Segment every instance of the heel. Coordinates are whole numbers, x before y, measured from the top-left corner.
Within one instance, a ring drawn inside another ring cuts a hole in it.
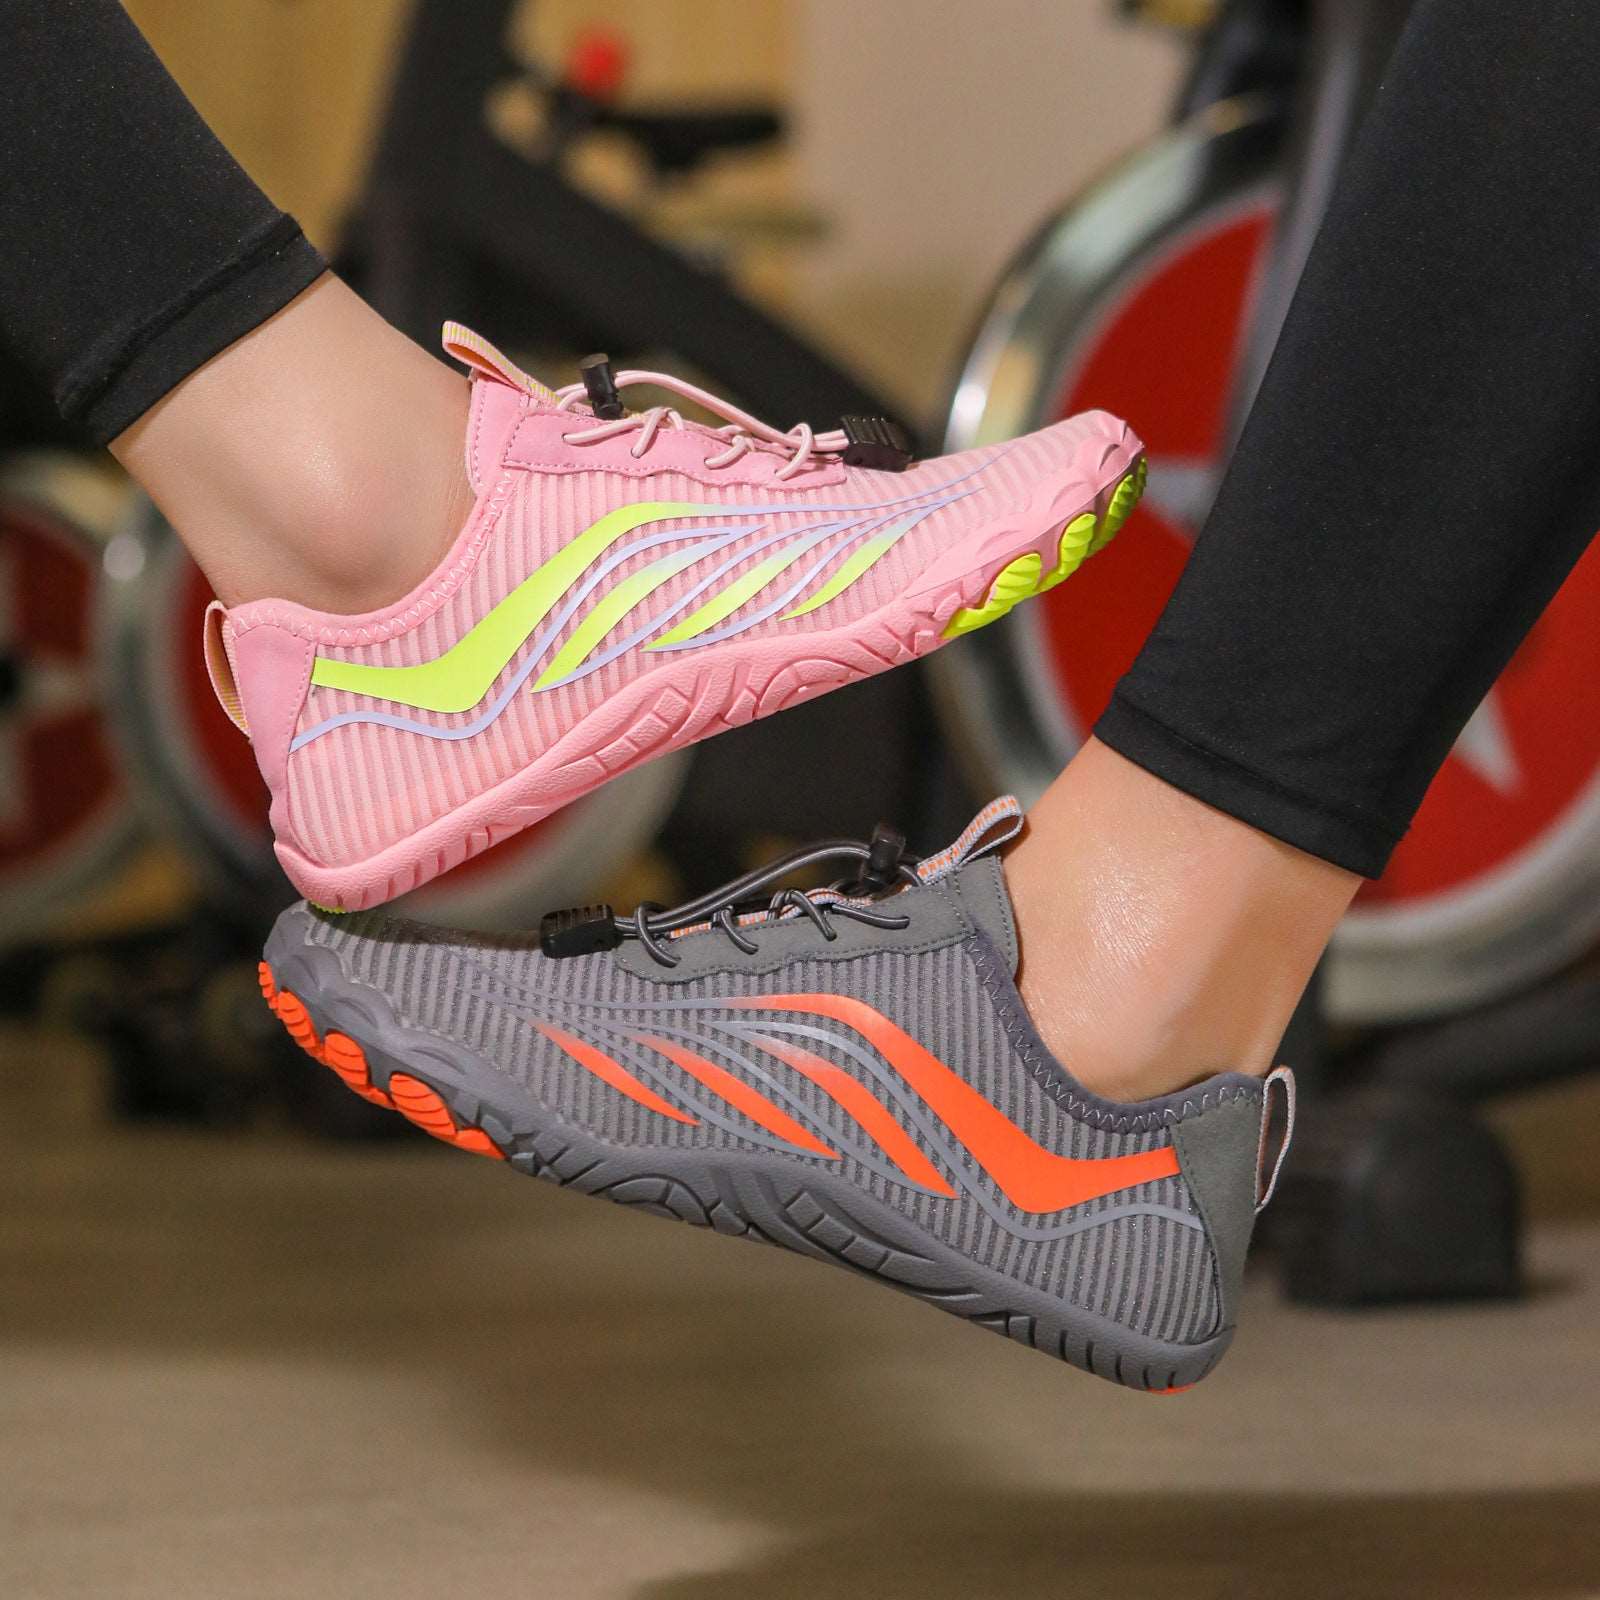
[[[287,770],[290,745],[308,692],[315,649],[313,642],[275,624],[263,622],[241,627],[217,604],[207,611],[205,630],[206,659],[214,689],[223,708],[250,741],[255,759],[271,796],[269,819],[279,841],[289,837]]]

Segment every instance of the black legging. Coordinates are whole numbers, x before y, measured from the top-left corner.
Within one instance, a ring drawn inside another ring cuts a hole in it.
[[[61,413],[103,443],[115,437],[199,366],[287,304],[326,268],[295,222],[272,205],[212,134],[115,0],[0,0],[0,343],[47,387]]]
[[[1172,599],[1096,729],[1099,738],[1180,788],[1286,841],[1369,876],[1380,873],[1462,727],[1600,526],[1600,4],[1593,0],[1421,0],[1410,21],[1341,179],[1217,502]]]
[[[1380,873],[1455,737],[1600,524],[1600,159],[1600,3],[1550,0],[1534,10],[1498,0],[1420,0],[1342,179],[1219,499],[1175,595],[1095,731],[1106,743],[1178,787],[1288,842],[1364,874]],[[47,384],[63,412],[109,440],[196,367],[286,303],[322,270],[321,259],[218,145],[112,0],[0,0],[4,159],[0,171],[0,339]]]

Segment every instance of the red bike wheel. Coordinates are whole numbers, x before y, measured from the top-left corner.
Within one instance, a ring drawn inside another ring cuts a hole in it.
[[[1048,356],[1035,356],[1041,379],[1030,426],[1097,405],[1133,420],[1149,447],[1150,487],[1118,539],[1060,588],[946,653],[960,690],[946,698],[966,743],[987,752],[987,778],[1032,792],[1084,739],[1159,614],[1188,557],[1227,455],[1236,371],[1279,200],[1260,169],[1154,205],[1148,162],[1171,159],[1170,141],[1058,220],[1053,241],[1030,257],[1034,296],[1062,298],[1043,282],[1089,216],[1132,211],[1127,246],[1076,294]],[[1600,935],[1600,574],[1600,553],[1591,548],[1465,730],[1383,878],[1364,889],[1333,943],[1326,989],[1329,1014],[1346,1021],[1398,1020],[1480,1003],[1559,968]],[[1013,277],[993,313],[1020,327],[1029,288]],[[975,716],[1006,730],[1002,741],[972,725]],[[980,338],[978,350],[1005,337],[991,324]]]
[[[93,623],[100,575],[100,547],[76,503],[102,501],[100,474],[69,457],[37,456],[9,462],[0,476],[0,942],[9,943],[47,932],[56,916],[100,887],[135,834],[128,790],[102,702]]]

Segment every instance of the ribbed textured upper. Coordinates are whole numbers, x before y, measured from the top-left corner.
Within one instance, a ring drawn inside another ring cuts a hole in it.
[[[568,540],[619,506],[643,501],[748,506],[760,526],[737,545],[668,579],[608,637],[607,644],[666,609],[706,577],[707,567],[749,550],[714,586],[718,591],[784,546],[772,536],[816,527],[822,508],[868,506],[910,498],[910,513],[958,478],[964,497],[931,512],[849,588],[804,620],[783,621],[787,606],[737,636],[741,645],[784,631],[837,629],[890,603],[954,540],[1023,502],[1042,479],[1059,478],[1085,441],[1083,419],[1073,419],[1022,440],[921,464],[902,474],[846,469],[844,482],[810,483],[804,472],[791,481],[757,485],[706,473],[529,470],[503,464],[488,474],[473,520],[449,559],[412,601],[374,619],[346,620],[267,602],[237,612],[237,627],[270,622],[315,641],[319,656],[380,666],[411,666],[437,659]],[[331,864],[369,859],[522,770],[644,672],[681,665],[683,655],[632,650],[571,683],[537,691],[537,669],[487,727],[466,739],[440,740],[370,723],[335,727],[291,754],[288,769],[288,838],[311,860]],[[431,713],[324,686],[310,688],[296,726],[297,736],[345,713],[394,712],[440,730],[469,727],[524,664],[532,639],[513,656],[480,705],[459,713]],[[646,565],[685,548],[689,542],[667,540],[625,561],[538,654],[548,661],[581,623],[591,603]],[[651,536],[704,525],[686,517],[650,525]],[[729,620],[746,618],[774,597],[765,590]],[[841,534],[818,546],[815,556],[846,547]],[[906,657],[890,642],[884,666]],[[769,514],[780,504],[820,508]],[[674,621],[710,596],[702,592]]]
[[[985,937],[972,931],[923,950],[881,949],[845,961],[809,954],[763,976],[734,968],[679,982],[656,981],[626,970],[607,954],[550,961],[529,938],[474,938],[365,913],[313,921],[307,938],[336,952],[350,979],[382,991],[405,1025],[444,1037],[517,1081],[535,1100],[611,1142],[662,1146],[773,1149],[773,1137],[628,1035],[637,1031],[673,1036],[752,1083],[837,1149],[852,1180],[878,1200],[907,1214],[930,1234],[1022,1282],[1163,1339],[1191,1343],[1215,1332],[1219,1316],[1212,1253],[1188,1188],[1181,1176],[1151,1181],[1055,1215],[1035,1216],[1012,1205],[945,1127],[858,1034],[829,1020],[717,1006],[720,999],[788,993],[849,994],[904,1029],[1045,1148],[1070,1157],[1106,1157],[1153,1149],[1170,1141],[1170,1122],[1203,1110],[1209,1096],[1259,1097],[1259,1090],[1235,1078],[1152,1107],[1111,1108],[1081,1099],[1057,1067],[1041,1068],[1036,1039],[1023,1038],[1011,984]],[[785,1027],[811,1030],[786,1036],[869,1085],[941,1170],[955,1172],[960,1190],[955,1200],[917,1191],[826,1093],[740,1036],[739,1028],[780,1033]],[[641,1079],[695,1112],[697,1126],[666,1119],[620,1094],[574,1063],[534,1026],[542,1021],[601,1047]],[[945,892],[931,886],[900,897],[903,903]]]

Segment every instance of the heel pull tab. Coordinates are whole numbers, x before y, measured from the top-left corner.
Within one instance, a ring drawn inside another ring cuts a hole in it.
[[[449,356],[466,366],[479,378],[491,378],[527,393],[544,403],[555,404],[557,397],[554,392],[515,364],[496,347],[474,331],[454,321],[446,321],[441,332],[442,347]]]
[[[1296,1116],[1296,1089],[1294,1073],[1286,1066],[1279,1066],[1265,1078],[1257,1162],[1257,1196],[1255,1212],[1258,1216],[1271,1201],[1292,1143]],[[1268,1142],[1275,1084],[1282,1084],[1285,1098],[1285,1122],[1281,1140],[1269,1174],[1263,1184],[1263,1175],[1267,1170]]]
[[[203,622],[203,653],[210,681],[217,698],[228,717],[248,739],[249,730],[236,682],[234,669],[223,627],[227,612],[221,601],[211,600],[206,609]]]

